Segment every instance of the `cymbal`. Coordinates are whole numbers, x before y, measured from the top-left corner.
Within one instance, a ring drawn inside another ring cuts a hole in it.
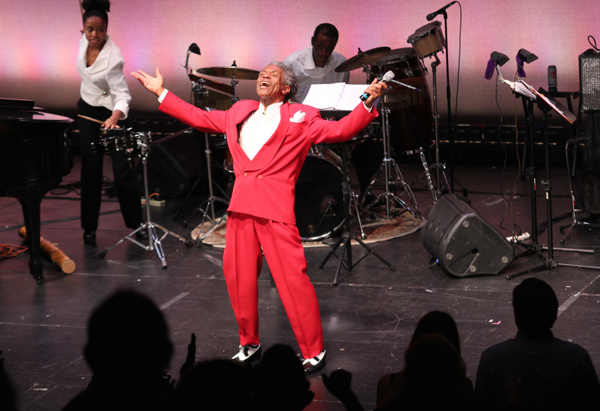
[[[234,67],[207,67],[205,68],[201,68],[196,70],[197,73],[213,76],[227,78],[233,78],[247,80],[257,80],[259,73],[259,71],[249,69]]]
[[[384,57],[391,51],[391,47],[378,47],[364,52],[359,49],[359,53],[355,56],[347,60],[336,67],[335,72],[344,72],[349,71],[363,67],[363,64],[369,64],[380,59]]]
[[[196,81],[201,82],[203,86],[209,89],[213,89],[218,92],[224,94],[228,95],[233,96],[234,93],[233,86],[214,81],[194,72],[189,72],[188,75],[191,81]]]

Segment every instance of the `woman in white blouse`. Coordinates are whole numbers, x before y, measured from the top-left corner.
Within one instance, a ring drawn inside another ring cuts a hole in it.
[[[79,121],[80,141],[82,159],[81,172],[81,222],[84,233],[84,243],[92,245],[96,244],[96,231],[98,227],[103,181],[103,153],[93,149],[94,143],[99,140],[101,129],[111,130],[120,128],[118,123],[127,117],[131,98],[123,72],[124,61],[120,51],[107,34],[109,1],[90,1],[84,0],[81,5],[85,11],[83,15],[83,35],[80,41],[77,68],[82,80],[80,92],[81,97],[77,104],[80,114],[86,117],[103,121],[101,125],[82,117]],[[140,193],[134,168],[122,150],[110,152],[117,194],[125,224],[128,228],[137,229],[142,223],[142,214],[140,200]],[[146,239],[148,235],[146,230],[141,230],[136,233],[137,239]]]

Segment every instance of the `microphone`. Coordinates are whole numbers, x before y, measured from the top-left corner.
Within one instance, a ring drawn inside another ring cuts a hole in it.
[[[457,1],[453,1],[448,4],[440,9],[434,12],[427,15],[426,18],[429,22],[430,21],[438,15],[442,13],[448,8],[454,4],[458,2]]]
[[[388,83],[395,77],[395,73],[394,75],[393,71],[390,71],[386,72],[380,81],[380,82],[384,82]],[[360,96],[360,100],[363,101],[367,100],[370,96],[370,94],[366,92],[365,92]]]

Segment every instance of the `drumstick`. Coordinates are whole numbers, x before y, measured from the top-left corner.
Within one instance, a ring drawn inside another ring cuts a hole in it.
[[[67,274],[71,274],[75,269],[75,262],[68,257],[64,252],[40,236],[40,244],[41,250],[49,256],[52,262],[59,266],[62,271]],[[23,225],[18,232],[23,239],[27,239],[26,229]]]
[[[104,121],[102,121],[89,117],[82,115],[77,115],[80,117],[87,120],[100,124],[104,124]]]

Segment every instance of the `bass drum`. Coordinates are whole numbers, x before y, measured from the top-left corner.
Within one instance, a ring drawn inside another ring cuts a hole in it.
[[[309,153],[301,171],[296,186],[295,209],[298,230],[303,241],[315,241],[328,237],[341,226],[344,220],[342,189],[342,162],[339,156],[327,148],[312,147]]]
[[[432,136],[432,112],[424,66],[412,47],[393,50],[383,58],[371,64],[372,74],[371,81],[377,76],[382,75],[388,71],[392,71],[395,75],[394,79],[417,88],[421,90],[414,90],[391,82],[392,92],[383,96],[385,107],[389,110],[390,142],[395,155],[407,154],[421,147],[429,146]]]

